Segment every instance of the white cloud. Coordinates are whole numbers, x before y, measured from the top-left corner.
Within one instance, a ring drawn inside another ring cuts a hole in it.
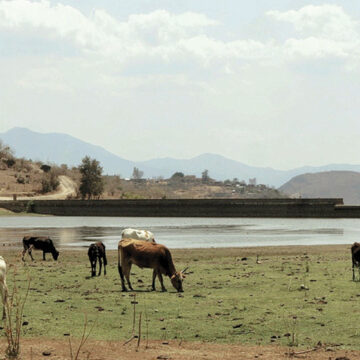
[[[354,20],[338,5],[325,5],[316,6],[309,5],[297,10],[292,10],[283,12],[277,11],[270,11],[266,14],[271,18],[280,21],[291,23],[298,33],[299,37],[287,39],[283,45],[284,54],[293,59],[297,57],[318,58],[334,57],[345,58],[358,57],[360,49],[360,33],[359,22]]]
[[[200,13],[193,12],[173,13],[167,10],[157,10],[144,14],[131,14],[121,20],[105,10],[95,9],[88,15],[72,5],[52,4],[48,1],[0,0],[0,35],[14,39],[15,56],[8,56],[6,49],[12,42],[3,42],[0,51],[0,76],[3,85],[0,89],[0,115],[11,126],[35,126],[34,130],[67,132],[84,139],[104,146],[124,157],[141,159],[158,156],[189,157],[202,152],[217,152],[252,164],[276,166],[276,161],[286,168],[286,163],[304,164],[303,138],[299,135],[305,127],[313,143],[305,145],[310,162],[317,150],[316,136],[323,133],[328,144],[323,156],[332,154],[335,162],[340,153],[333,145],[333,136],[346,133],[346,124],[353,129],[359,116],[357,109],[358,82],[353,72],[360,68],[359,45],[360,34],[358,22],[341,7],[332,5],[310,6],[288,11],[271,11],[262,19],[270,29],[266,42],[252,36],[245,37],[229,32],[227,25]],[[272,33],[271,26],[285,22],[294,28],[291,35]],[[52,53],[50,47],[69,46],[73,51]],[[136,135],[147,133],[143,146],[139,146]],[[113,134],[127,134],[120,143]],[[26,40],[27,52],[20,47]],[[328,66],[327,73],[323,77],[321,71]],[[352,131],[356,143],[356,131]],[[360,148],[352,151],[356,155]],[[318,129],[315,137],[313,128]]]
[[[12,1],[0,1],[0,28],[21,30],[34,29],[44,30],[44,36],[56,37],[72,41],[85,52],[97,53],[96,55],[112,57],[122,62],[135,57],[156,57],[164,61],[173,61],[182,57],[202,61],[207,64],[213,60],[226,59],[256,58],[266,56],[267,45],[253,40],[239,40],[228,42],[214,39],[206,34],[206,28],[220,25],[218,21],[209,18],[203,14],[188,12],[177,14],[172,14],[164,10],[159,10],[146,14],[140,14],[130,15],[126,21],[122,22],[115,19],[103,10],[94,10],[91,16],[87,17],[74,7],[58,4],[53,6],[47,1],[33,2],[26,0],[14,0]]]
[[[249,39],[241,39],[226,41],[209,36],[207,29],[219,25],[219,22],[199,13],[189,12],[174,14],[164,10],[157,10],[147,14],[131,14],[126,21],[119,21],[103,10],[94,10],[90,16],[86,16],[74,7],[59,4],[52,6],[49,1],[12,0],[14,1],[0,1],[0,27],[10,30],[43,30],[44,36],[72,41],[85,54],[107,57],[118,64],[133,63],[135,59],[164,62],[194,62],[207,67],[212,64],[218,67],[225,73],[232,73],[240,61],[257,61],[262,64],[280,63],[300,58],[317,58],[335,57],[357,59],[360,51],[360,41],[359,24],[354,20],[338,5],[306,6],[298,10],[267,12],[268,17],[277,21],[284,21],[293,24],[299,35],[295,38],[288,38],[282,43],[274,40],[265,43]]]
[[[319,6],[309,5],[297,10],[292,10],[283,12],[277,11],[271,11],[267,12],[267,15],[278,21],[282,21],[292,23],[296,30],[304,34],[315,34],[321,37],[340,41],[357,39],[359,34],[358,32],[359,28],[358,22],[353,20],[343,9],[343,8],[337,5],[329,5],[325,4]]]

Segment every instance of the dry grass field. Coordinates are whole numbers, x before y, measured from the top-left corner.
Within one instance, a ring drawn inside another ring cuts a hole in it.
[[[317,359],[360,359],[359,329],[357,325],[360,312],[357,305],[360,294],[360,282],[351,282],[350,246],[283,247],[188,250],[172,250],[175,265],[179,269],[190,265],[189,273],[184,282],[184,293],[178,294],[171,286],[169,280],[165,279],[166,293],[149,291],[151,282],[151,270],[132,267],[132,280],[135,292],[122,293],[117,267],[117,251],[108,251],[108,275],[90,278],[90,266],[85,249],[73,250],[62,250],[58,261],[49,260],[42,262],[40,253],[35,253],[36,261],[32,263],[28,257],[23,265],[19,257],[20,248],[3,242],[2,253],[9,265],[8,283],[11,290],[15,281],[21,294],[25,292],[28,276],[31,282],[29,295],[24,309],[22,354],[25,359],[43,358],[43,351],[50,351],[49,359],[69,359],[69,338],[75,349],[82,334],[86,313],[89,338],[80,353],[80,359],[228,359],[232,358],[251,359],[284,359],[295,357]],[[134,335],[138,335],[141,328],[139,348],[137,338],[124,345]],[[5,349],[4,340],[1,346]]]

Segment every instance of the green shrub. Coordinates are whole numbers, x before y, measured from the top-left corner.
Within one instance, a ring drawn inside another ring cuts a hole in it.
[[[49,172],[44,174],[44,175],[41,181],[41,193],[47,193],[53,191],[57,189],[60,183],[59,184],[58,176],[52,171]]]

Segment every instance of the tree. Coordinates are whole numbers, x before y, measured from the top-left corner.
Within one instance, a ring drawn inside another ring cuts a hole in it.
[[[6,158],[4,159],[12,158],[14,157],[14,153],[13,151],[8,145],[4,144],[2,140],[0,140],[0,157],[1,159]]]
[[[144,172],[140,170],[136,167],[134,167],[132,177],[134,179],[141,179],[144,173]]]
[[[88,199],[99,197],[103,192],[104,188],[104,184],[102,176],[102,172],[103,170],[99,162],[95,159],[91,159],[88,155],[82,159],[82,164],[78,167],[81,174],[81,182],[79,190],[81,195],[83,199],[87,198]]]
[[[173,182],[183,182],[184,180],[184,173],[180,172],[176,172],[171,176],[170,180]]]
[[[202,181],[203,183],[207,183],[210,179],[209,175],[209,171],[208,170],[204,170],[202,173]]]
[[[171,177],[171,179],[182,178],[184,178],[184,173],[180,172],[175,172]]]

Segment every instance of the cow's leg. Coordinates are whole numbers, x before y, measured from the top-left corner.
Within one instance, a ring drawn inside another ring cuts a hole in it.
[[[166,292],[167,291],[163,283],[163,278],[160,270],[157,270],[158,277],[161,285],[162,292]]]
[[[43,261],[46,261],[45,252],[44,250],[43,253]]]
[[[118,251],[118,270],[120,275],[122,288],[122,292],[127,291],[127,289],[125,285],[124,272],[125,269],[123,268],[127,267],[127,266],[124,254],[122,248],[119,248]],[[121,258],[121,262],[120,260]]]
[[[132,266],[131,262],[129,262],[124,270],[124,275],[127,281],[128,285],[130,289],[130,290],[134,291],[133,290],[130,280],[130,276],[131,266]]]
[[[101,257],[98,257],[99,265],[99,271],[98,276],[102,275],[101,274],[102,265],[102,261]]]
[[[157,273],[156,269],[153,269],[152,285],[152,291],[156,291],[155,285],[155,281],[156,279]]]
[[[4,320],[6,317],[6,309],[7,303],[8,291],[6,282],[4,279],[4,282],[0,284],[1,295],[3,304],[3,312],[2,319]]]
[[[89,258],[91,269],[91,276],[93,276],[93,268],[92,259]]]
[[[104,275],[106,275],[106,259],[104,256],[103,260],[104,264]]]
[[[34,259],[32,255],[32,253],[33,245],[30,245],[28,251],[29,254],[32,260],[33,262],[34,260]]]
[[[25,258],[24,257],[27,251],[28,251],[28,247],[26,245],[26,248],[24,244],[24,250],[22,252],[22,261],[25,261]]]
[[[91,275],[93,278],[96,274],[96,259],[91,259]]]
[[[355,261],[353,255],[352,258],[352,269],[353,277],[353,281],[355,281]]]

